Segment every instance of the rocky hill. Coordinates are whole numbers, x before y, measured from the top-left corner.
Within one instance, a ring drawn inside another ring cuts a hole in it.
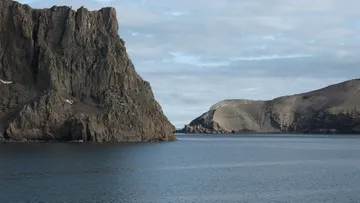
[[[314,91],[306,93],[289,96],[280,97],[269,101],[235,100],[228,100],[222,101],[212,106],[209,111],[194,120],[181,131],[187,133],[242,133],[246,132],[263,133],[279,133],[283,132],[304,133],[360,133],[360,79],[356,79],[333,85]]]
[[[11,0],[0,0],[0,139],[23,140],[80,140],[97,142],[114,141],[175,140],[174,127],[164,115],[160,106],[155,100],[149,83],[145,81],[137,74],[125,48],[125,44],[118,34],[118,25],[115,8],[103,8],[97,11],[90,11],[83,7],[75,11],[68,7],[64,6],[47,9],[34,9]]]

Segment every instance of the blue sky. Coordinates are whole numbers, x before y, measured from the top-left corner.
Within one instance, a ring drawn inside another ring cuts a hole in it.
[[[205,0],[77,0],[25,0],[20,2],[27,3],[33,7],[42,8],[54,5],[70,5],[75,9],[83,5],[93,11],[105,6],[111,6],[117,9],[120,36],[126,41],[127,49],[139,74],[146,80],[150,82],[156,97],[168,117],[177,128],[182,126],[209,109],[211,105],[221,100],[234,98],[259,99],[270,99],[282,95],[298,93],[315,89],[331,84],[360,76],[360,57],[358,57],[360,48],[360,1],[355,0]]]

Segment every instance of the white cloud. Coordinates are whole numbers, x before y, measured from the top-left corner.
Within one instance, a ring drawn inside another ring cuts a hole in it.
[[[270,40],[274,41],[275,39],[275,37],[270,35],[271,36],[264,36],[263,39],[266,40]]]
[[[261,56],[245,57],[237,57],[233,58],[235,62],[236,61],[248,61],[265,60],[269,60],[284,59],[297,58],[312,57],[312,55],[308,54],[304,54],[286,55],[278,55],[274,54],[276,55],[265,56]]]
[[[167,14],[174,16],[182,16],[187,15],[187,13],[179,11],[173,11],[169,12],[164,12]]]
[[[199,67],[214,67],[225,66],[230,65],[231,61],[227,60],[215,59],[210,59],[212,58],[207,59],[203,57],[199,56],[195,56],[187,55],[183,53],[175,52],[169,52],[169,53],[172,57],[173,58],[169,60],[167,59],[163,60],[163,62],[172,63],[176,63],[192,65]]]

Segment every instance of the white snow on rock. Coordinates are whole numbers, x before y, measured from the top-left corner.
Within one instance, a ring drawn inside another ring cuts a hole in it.
[[[65,101],[70,104],[72,105],[74,102],[72,100],[66,99]]]
[[[11,81],[7,81],[0,79],[0,82],[4,84],[11,84],[13,82]]]

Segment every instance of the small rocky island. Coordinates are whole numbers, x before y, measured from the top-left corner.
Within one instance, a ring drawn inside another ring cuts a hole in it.
[[[90,11],[83,7],[75,11],[69,7],[63,6],[59,7],[55,6],[49,9],[33,9],[26,5],[10,0],[0,0],[0,7],[0,123],[0,140],[46,140],[66,141],[79,140],[97,142],[115,141],[114,142],[158,140],[162,141],[175,140],[174,127],[163,113],[161,107],[156,101],[149,83],[145,81],[137,74],[125,48],[125,44],[118,34],[118,25],[115,8],[103,8],[98,11]]]
[[[187,133],[339,133],[356,134],[360,133],[360,79],[355,79],[336,84],[311,92],[289,96],[280,97],[269,101],[256,101],[239,99],[237,100],[228,100],[222,101],[212,106],[209,111],[200,116],[184,127],[180,132]]]

